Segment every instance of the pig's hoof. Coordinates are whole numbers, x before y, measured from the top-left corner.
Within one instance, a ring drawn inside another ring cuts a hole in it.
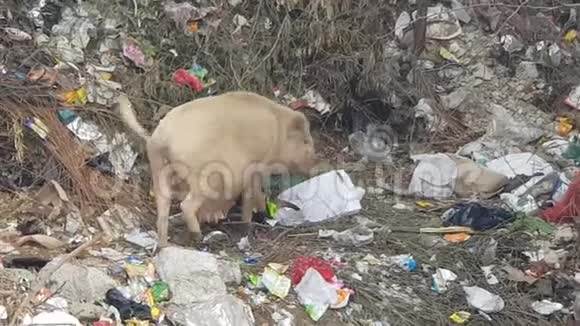
[[[192,242],[196,244],[201,243],[203,239],[203,236],[201,232],[193,232],[191,233],[192,237]]]

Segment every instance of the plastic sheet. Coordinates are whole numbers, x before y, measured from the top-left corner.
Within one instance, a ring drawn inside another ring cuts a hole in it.
[[[409,192],[423,197],[441,199],[451,197],[454,192],[456,180],[458,175],[458,171],[456,163],[447,154],[423,154],[410,157],[416,162],[419,162],[413,174],[412,179],[409,185]]]
[[[300,211],[296,211],[289,208],[285,209],[279,209],[276,214],[276,218],[280,224],[294,226],[309,222],[315,223],[358,213],[361,209],[360,201],[366,192],[361,187],[355,187],[347,173],[343,170],[333,171],[317,176],[292,187],[279,194],[278,199],[287,202],[299,207]]]

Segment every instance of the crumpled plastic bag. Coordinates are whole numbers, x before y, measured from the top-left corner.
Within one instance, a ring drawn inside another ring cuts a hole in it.
[[[305,223],[316,223],[355,214],[361,210],[361,205],[360,201],[365,194],[365,190],[355,186],[347,173],[343,170],[335,170],[314,177],[285,190],[278,196],[278,200],[290,203],[298,207],[301,210],[297,211],[290,209],[278,209],[275,217],[281,225],[293,226]]]
[[[75,63],[80,63],[84,62],[84,51],[90,40],[92,31],[96,28],[90,18],[85,6],[79,6],[74,9],[67,7],[62,12],[62,17],[59,23],[52,27],[52,37],[50,41],[50,47],[63,61]]]
[[[122,320],[127,320],[133,318],[140,320],[152,320],[151,307],[145,304],[135,302],[134,300],[127,299],[118,289],[114,288],[107,291],[105,301],[109,304],[115,307],[119,312]]]
[[[467,203],[460,203],[451,208],[442,215],[443,226],[466,226],[479,231],[491,229],[510,220],[514,217],[512,213],[500,208],[488,208],[476,202],[471,202]]]
[[[334,272],[331,266],[327,263],[316,257],[312,257],[300,256],[295,259],[292,266],[292,270],[291,274],[292,284],[296,285],[301,282],[301,281],[308,269],[312,268],[319,272],[326,282],[330,282],[331,283],[336,281],[336,277]]]
[[[300,282],[295,288],[295,290],[301,303],[306,307],[306,311],[314,321],[318,321],[330,306],[338,302],[339,299],[337,294],[337,290],[334,286],[327,282],[325,280],[319,272],[313,268],[309,268]]]
[[[464,285],[463,289],[466,294],[466,298],[470,306],[471,306],[486,313],[500,312],[505,307],[505,303],[503,299],[499,296],[479,287],[475,286],[469,287]]]
[[[455,185],[458,173],[457,164],[447,154],[423,154],[411,156],[412,161],[419,162],[415,169],[408,189],[410,193],[415,194],[422,197],[440,199],[451,197],[454,193]]]

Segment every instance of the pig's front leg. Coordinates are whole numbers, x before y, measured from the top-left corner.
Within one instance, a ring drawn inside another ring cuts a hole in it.
[[[181,204],[181,208],[183,212],[183,218],[186,223],[189,230],[192,234],[193,239],[196,243],[202,239],[202,235],[200,226],[198,216],[199,211],[204,201],[204,197],[198,196],[190,192],[182,202]]]

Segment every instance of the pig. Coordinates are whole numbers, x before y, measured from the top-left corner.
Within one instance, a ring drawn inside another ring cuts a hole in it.
[[[170,185],[172,178],[182,180],[187,186],[187,194],[182,198],[181,205],[184,220],[195,239],[201,238],[200,223],[224,219],[227,212],[235,203],[237,198],[242,198],[242,221],[250,224],[253,209],[265,210],[265,197],[261,188],[262,179],[274,173],[284,173],[308,176],[320,161],[316,155],[309,122],[303,113],[291,109],[255,93],[235,91],[211,97],[197,99],[171,109],[150,135],[139,122],[126,95],[121,95],[117,101],[121,118],[129,128],[146,141],[146,145],[157,209],[157,227],[161,247],[167,246],[168,238],[168,220],[172,189]]]

